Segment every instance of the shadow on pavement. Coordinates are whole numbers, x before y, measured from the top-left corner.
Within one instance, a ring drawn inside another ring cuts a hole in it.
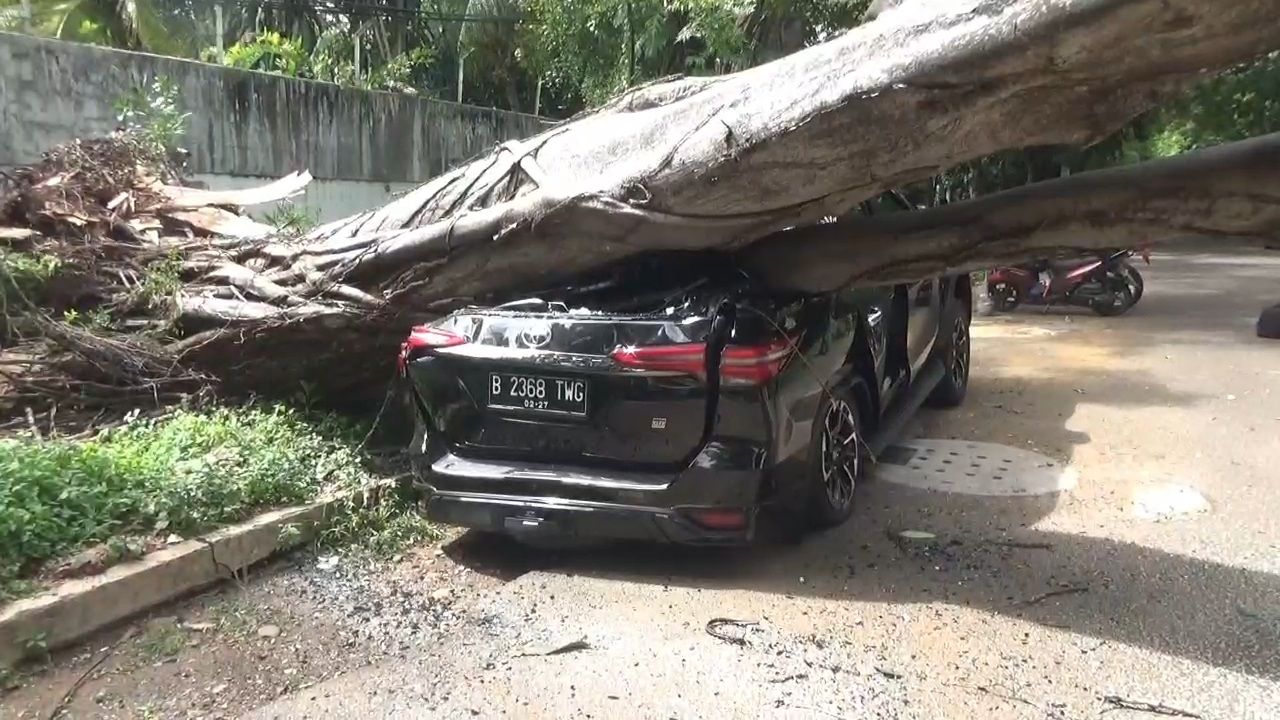
[[[625,581],[713,589],[735,589],[854,602],[948,603],[1165,653],[1257,676],[1280,680],[1280,576],[1231,566],[1101,537],[1020,529],[1052,508],[1053,498],[997,498],[939,494],[879,484],[864,494],[861,509],[847,526],[811,537],[798,545],[761,544],[743,549],[696,549],[643,545],[621,545],[543,555],[536,564],[546,571]],[[899,530],[920,528],[938,536],[925,546],[896,539]]]
[[[764,541],[748,549],[695,549],[646,545],[608,545],[572,550],[533,549],[473,533],[463,537],[449,554],[465,564],[513,567],[634,582],[716,589],[738,589],[857,602],[918,603],[941,602],[996,613],[1047,626],[1149,649],[1263,677],[1280,677],[1280,577],[1105,538],[1028,529],[1055,509],[1058,496],[988,497],[923,491],[872,480],[861,487],[860,507],[849,524],[790,545]],[[1067,450],[1088,437],[1062,426],[1080,399],[1069,378],[1035,380],[1035,418],[1057,420],[1057,427],[1034,431]],[[1104,385],[1106,399],[1101,401],[1096,384],[1091,402],[1164,406],[1193,402],[1197,397],[1114,375]],[[1019,406],[1004,396],[1015,391],[1007,379],[984,377],[973,389],[975,402]],[[924,529],[938,536],[927,544],[902,542],[895,533],[904,529]],[[955,425],[956,413],[928,413],[923,424]]]

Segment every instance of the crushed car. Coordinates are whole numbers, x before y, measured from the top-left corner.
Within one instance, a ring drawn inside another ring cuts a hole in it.
[[[718,253],[663,252],[642,257],[590,280],[497,306],[465,308],[411,332],[401,349],[400,360],[416,422],[410,450],[417,481],[429,493],[428,516],[443,523],[533,538],[568,537],[654,540],[690,544],[737,544],[752,541],[762,508],[773,508],[813,529],[834,526],[850,518],[871,459],[890,442],[920,405],[958,406],[966,395],[970,358],[971,285],[967,274],[938,277],[908,285],[857,287],[816,295],[782,295],[770,291]],[[862,208],[910,209],[904,197],[894,192]]]

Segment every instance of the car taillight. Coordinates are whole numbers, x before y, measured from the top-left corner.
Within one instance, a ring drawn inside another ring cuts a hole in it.
[[[764,346],[727,346],[723,352],[721,364],[721,378],[723,382],[732,382],[748,384],[763,384],[773,379],[780,373],[792,351],[791,342],[778,341]]]
[[[685,343],[681,344],[639,347],[618,347],[611,354],[612,359],[618,364],[630,369],[654,372],[669,372],[695,375],[700,377],[705,374],[705,359],[706,347],[705,343]]]
[[[414,355],[416,351],[452,347],[468,343],[466,338],[448,330],[424,325],[413,327],[407,338],[401,345],[397,366],[401,375],[407,373],[407,364]]]
[[[740,345],[727,345],[721,355],[720,379],[724,383],[756,385],[766,383],[778,375],[792,351],[792,344],[785,341],[776,341],[765,345],[754,346]],[[611,355],[612,359],[621,366],[639,371],[680,373],[701,377],[705,377],[706,355],[706,343],[683,343],[679,344],[639,347],[622,347],[615,349]]]

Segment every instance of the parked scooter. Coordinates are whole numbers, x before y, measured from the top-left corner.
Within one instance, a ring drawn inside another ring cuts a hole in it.
[[[1142,296],[1144,287],[1142,276],[1128,260],[1137,251],[1149,265],[1149,252],[1145,247],[1138,250],[1120,250],[1096,258],[1065,261],[1041,260],[1021,265],[996,268],[988,275],[988,294],[995,309],[1009,312],[1021,304],[1045,305],[1068,304],[1087,307],[1103,317],[1120,315],[1132,308]]]

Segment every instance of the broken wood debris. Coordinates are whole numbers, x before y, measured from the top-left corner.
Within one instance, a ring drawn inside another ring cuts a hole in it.
[[[95,423],[105,408],[127,409],[204,401],[217,393],[217,379],[181,360],[205,331],[221,328],[243,308],[256,319],[287,313],[285,319],[314,316],[318,297],[376,310],[379,300],[337,281],[308,283],[288,290],[259,271],[266,266],[244,254],[246,248],[273,248],[286,257],[295,252],[275,228],[246,216],[238,206],[282,200],[300,193],[312,177],[304,171],[261,186],[229,191],[212,191],[186,187],[154,150],[126,132],[103,138],[74,141],[48,151],[42,161],[6,174],[0,196],[0,256],[17,258],[0,266],[0,299],[7,308],[0,322],[0,343],[7,361],[0,364],[0,430],[24,415],[28,429],[38,431],[34,416],[47,408],[50,426],[57,416],[75,434],[86,422]]]
[[[162,184],[154,186],[164,198],[158,209],[204,208],[210,206],[248,206],[285,200],[300,194],[313,178],[308,171],[293,173],[265,185],[250,188],[234,190],[210,190]]]

